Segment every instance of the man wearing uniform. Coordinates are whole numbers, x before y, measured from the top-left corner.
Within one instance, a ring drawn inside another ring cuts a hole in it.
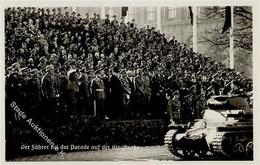
[[[105,20],[105,24],[108,25],[110,24],[109,15],[110,14],[107,14]]]
[[[69,79],[67,88],[68,104],[68,108],[69,114],[70,114],[74,117],[76,117],[78,113],[76,111],[77,96],[78,96],[79,89],[77,81],[78,81],[77,78],[77,72],[73,70],[74,71],[69,72],[71,73],[68,73]]]
[[[110,93],[111,103],[111,107],[110,111],[112,112],[112,118],[114,118],[118,119],[120,116],[121,112],[123,108],[123,97],[122,93],[123,89],[122,90],[122,85],[119,79],[118,69],[117,68],[113,68],[112,77],[111,75],[110,82]]]
[[[104,69],[104,71],[102,71],[102,78],[104,85],[105,91],[105,95],[106,97],[104,106],[105,108],[105,114],[109,116],[109,112],[110,114],[109,110],[111,109],[111,104],[110,100],[111,102],[110,91],[110,81],[109,83],[111,76],[111,69]]]
[[[181,111],[181,115],[182,121],[183,123],[187,123],[193,120],[194,114],[192,105],[193,97],[191,93],[188,94],[184,96],[184,100],[182,105],[183,107],[183,111]]]
[[[79,109],[78,113],[82,114],[80,115],[85,115],[91,113],[89,112],[90,110],[90,87],[89,89],[90,82],[88,76],[85,72],[86,71],[84,71],[79,79],[79,94],[78,107],[79,105],[78,109]]]
[[[145,70],[143,77],[144,81],[143,80],[144,86],[144,95],[145,99],[144,106],[144,111],[145,115],[146,115],[150,114],[151,116],[149,105],[150,105],[151,95],[150,80],[149,76]]]
[[[60,93],[59,100],[59,115],[61,123],[63,123],[63,122],[68,120],[66,120],[68,117],[68,109],[67,105],[68,99],[68,91],[67,93],[68,80],[67,73],[65,68],[61,68],[60,70],[59,81],[59,95]]]
[[[167,112],[169,113],[170,117],[170,121],[173,122],[181,123],[181,103],[179,99],[180,95],[178,90],[174,92],[173,93],[173,94],[168,96],[168,95],[166,96],[168,101]]]
[[[135,101],[134,104],[135,104],[135,108],[134,110],[137,116],[143,115],[145,113],[143,112],[145,107],[144,108],[145,104],[145,92],[144,79],[143,74],[141,70],[142,69],[137,69],[137,77],[135,79],[135,83],[134,81],[135,85],[134,98]]]
[[[122,86],[122,90],[123,104],[123,110],[122,108],[124,118],[127,118],[128,116],[128,107],[129,107],[131,92],[132,94],[130,80],[127,74],[126,75],[126,70],[122,70],[120,74],[121,74],[120,81]]]
[[[94,105],[94,116],[96,116],[96,115],[101,118],[105,117],[104,116],[104,104],[106,96],[105,95],[105,88],[103,80],[101,79],[101,75],[100,70],[97,70],[95,73],[95,77],[96,78],[92,79],[90,87],[91,94],[93,95]]]
[[[7,97],[7,102],[10,103],[14,101],[18,105],[20,109],[23,109],[24,107],[24,95],[25,97],[24,90],[24,82],[22,78],[22,74],[20,70],[20,66],[19,63],[16,63],[12,65],[13,73],[12,71],[8,78],[7,76],[6,84],[7,84],[6,88],[7,94],[6,99]],[[8,119],[11,119],[11,122],[14,121],[16,122],[21,121],[21,117],[16,113],[12,113],[14,112],[13,109],[9,109],[6,115],[8,116]],[[9,108],[9,104],[7,104],[8,106]]]
[[[129,83],[131,93],[130,96],[129,105],[128,112],[128,116],[132,118],[134,115],[134,110],[135,106],[134,108],[135,101],[134,96],[135,98],[134,94],[135,88],[135,81],[134,72],[132,71],[128,71],[126,72],[127,76],[127,79]]]
[[[32,116],[37,118],[38,120],[39,118],[39,111],[41,100],[41,85],[40,81],[39,73],[38,69],[35,69],[31,70],[31,72],[32,75],[28,82],[26,90],[26,96],[28,107]]]
[[[116,20],[116,15],[113,15],[113,20],[111,22],[112,26],[117,27],[118,23],[117,18]]]
[[[160,72],[156,71],[152,76],[151,81],[151,110],[152,114],[156,115],[156,116],[160,117],[162,116],[164,111],[166,107],[165,95],[164,93],[162,84],[163,80],[161,75]]]
[[[43,76],[42,81],[42,95],[44,100],[43,103],[42,110],[44,118],[46,123],[50,123],[47,121],[49,121],[53,118],[51,118],[57,109],[56,99],[56,95],[55,90],[56,84],[54,74],[54,69],[53,65],[49,65],[46,67],[46,71],[47,73]]]

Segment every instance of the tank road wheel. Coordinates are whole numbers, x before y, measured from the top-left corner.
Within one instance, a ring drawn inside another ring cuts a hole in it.
[[[232,155],[236,157],[237,155],[238,157],[237,158],[239,158],[240,155],[241,156],[243,153],[244,155],[245,149],[242,143],[241,142],[237,142],[234,146],[233,148],[233,152]]]
[[[195,159],[196,157],[196,152],[194,150],[190,149],[183,149],[183,154],[185,158],[190,159]]]
[[[245,153],[247,158],[249,159],[253,159],[253,142],[251,141],[246,144]]]
[[[198,156],[198,159],[205,159],[207,155],[207,152],[209,151],[204,150],[200,150],[196,152]]]
[[[171,150],[171,153],[180,158],[184,159],[185,157],[185,156],[182,151],[181,149],[176,149],[174,150],[175,149]]]
[[[184,149],[182,150],[184,157],[184,158],[188,159],[192,159],[201,160],[206,159],[207,153],[207,151],[205,150],[200,150],[196,151],[191,149]]]

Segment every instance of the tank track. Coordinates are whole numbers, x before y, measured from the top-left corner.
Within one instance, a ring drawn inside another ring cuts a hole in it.
[[[169,130],[166,134],[164,139],[164,143],[166,147],[167,147],[170,152],[174,154],[173,151],[174,150],[173,145],[173,139],[177,131],[178,130],[173,129],[171,130]]]
[[[226,137],[225,136],[226,132],[216,132],[212,142],[212,151],[214,154],[228,156],[228,154],[224,152],[222,145],[223,143],[223,139],[224,141]]]
[[[175,146],[172,144],[174,144],[174,140],[175,136],[178,131],[177,129],[173,129],[169,130],[166,134],[164,139],[164,143],[168,150],[174,155],[178,157],[182,158],[185,156],[181,154],[177,151],[177,150]]]
[[[248,144],[252,143],[253,146],[252,134],[251,136],[250,133],[252,132],[248,131],[242,131],[240,132],[216,132],[212,142],[211,145],[212,153],[214,153],[214,155],[222,157],[232,158],[235,156],[239,156],[235,158],[241,158],[243,157],[247,159],[252,159],[252,154],[248,155],[247,151],[246,153],[246,148]],[[236,146],[240,146],[240,151],[237,151],[238,147],[237,149]],[[241,136],[240,137],[240,138],[237,137]],[[235,154],[240,154],[238,155]]]

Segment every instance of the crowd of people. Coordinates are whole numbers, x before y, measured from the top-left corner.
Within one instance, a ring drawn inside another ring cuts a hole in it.
[[[36,117],[43,118],[47,121],[63,121],[83,115],[93,115],[103,119],[113,119],[111,120],[146,118],[161,118],[165,113],[169,113],[171,118],[177,117],[171,111],[178,111],[180,122],[187,122],[195,118],[199,118],[206,106],[206,100],[213,95],[240,93],[252,91],[252,80],[244,78],[243,73],[239,73],[234,70],[226,68],[223,64],[201,54],[193,52],[192,48],[182,45],[173,37],[168,41],[164,34],[152,27],[148,26],[138,29],[134,19],[126,24],[123,17],[118,19],[115,14],[111,20],[111,15],[106,15],[106,19],[101,19],[99,14],[89,15],[81,15],[74,12],[62,14],[61,8],[48,9],[50,8],[19,7],[5,9],[5,35],[6,95],[7,103],[15,101],[21,109]],[[20,120],[18,116],[10,110],[8,119]]]

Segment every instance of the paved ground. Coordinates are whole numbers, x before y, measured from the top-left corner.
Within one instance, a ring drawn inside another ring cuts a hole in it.
[[[107,149],[108,150],[90,151],[72,152],[61,154],[63,155],[53,154],[34,156],[24,157],[15,159],[15,161],[135,161],[156,160],[178,160],[180,159],[174,156],[167,150],[165,146],[154,146],[138,147],[134,146],[134,147],[125,148]]]

